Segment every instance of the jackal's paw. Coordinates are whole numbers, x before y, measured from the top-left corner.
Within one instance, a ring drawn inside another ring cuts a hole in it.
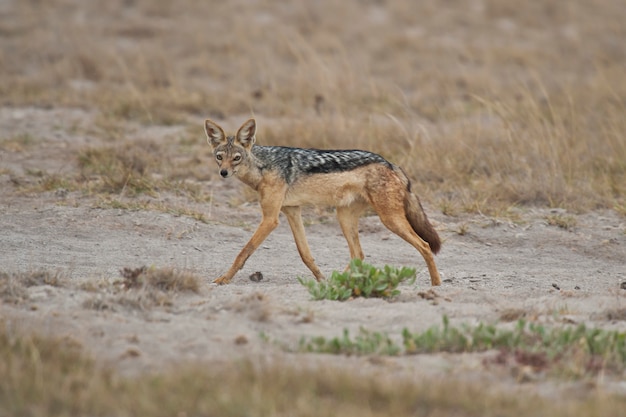
[[[231,279],[228,278],[224,276],[223,276],[214,280],[213,283],[220,285],[228,284],[229,283]]]

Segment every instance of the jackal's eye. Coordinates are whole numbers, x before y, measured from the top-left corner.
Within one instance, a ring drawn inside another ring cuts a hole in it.
[[[233,159],[234,162],[239,162],[241,159],[242,158],[241,155],[238,154],[234,156]]]
[[[218,155],[215,155],[216,160],[221,161],[223,159],[221,154],[216,154]]]

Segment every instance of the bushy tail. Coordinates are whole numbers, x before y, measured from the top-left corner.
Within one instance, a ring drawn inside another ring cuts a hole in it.
[[[430,245],[431,250],[434,254],[438,253],[441,247],[441,240],[437,232],[429,221],[417,196],[412,193],[409,182],[405,198],[404,205],[407,218],[413,229],[420,237]]]

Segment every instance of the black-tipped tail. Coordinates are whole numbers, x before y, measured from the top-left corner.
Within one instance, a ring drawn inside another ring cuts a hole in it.
[[[408,189],[405,201],[405,209],[407,218],[413,229],[422,239],[428,243],[433,254],[437,254],[441,248],[441,240],[437,232],[429,221],[417,196]]]

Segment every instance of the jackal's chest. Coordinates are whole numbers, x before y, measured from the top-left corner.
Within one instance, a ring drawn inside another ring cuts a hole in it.
[[[290,185],[285,196],[284,206],[318,205],[323,206],[347,206],[359,201],[363,201],[366,195],[365,188],[366,181],[364,177],[357,172],[351,171],[345,172],[322,174],[315,174],[302,177]]]

